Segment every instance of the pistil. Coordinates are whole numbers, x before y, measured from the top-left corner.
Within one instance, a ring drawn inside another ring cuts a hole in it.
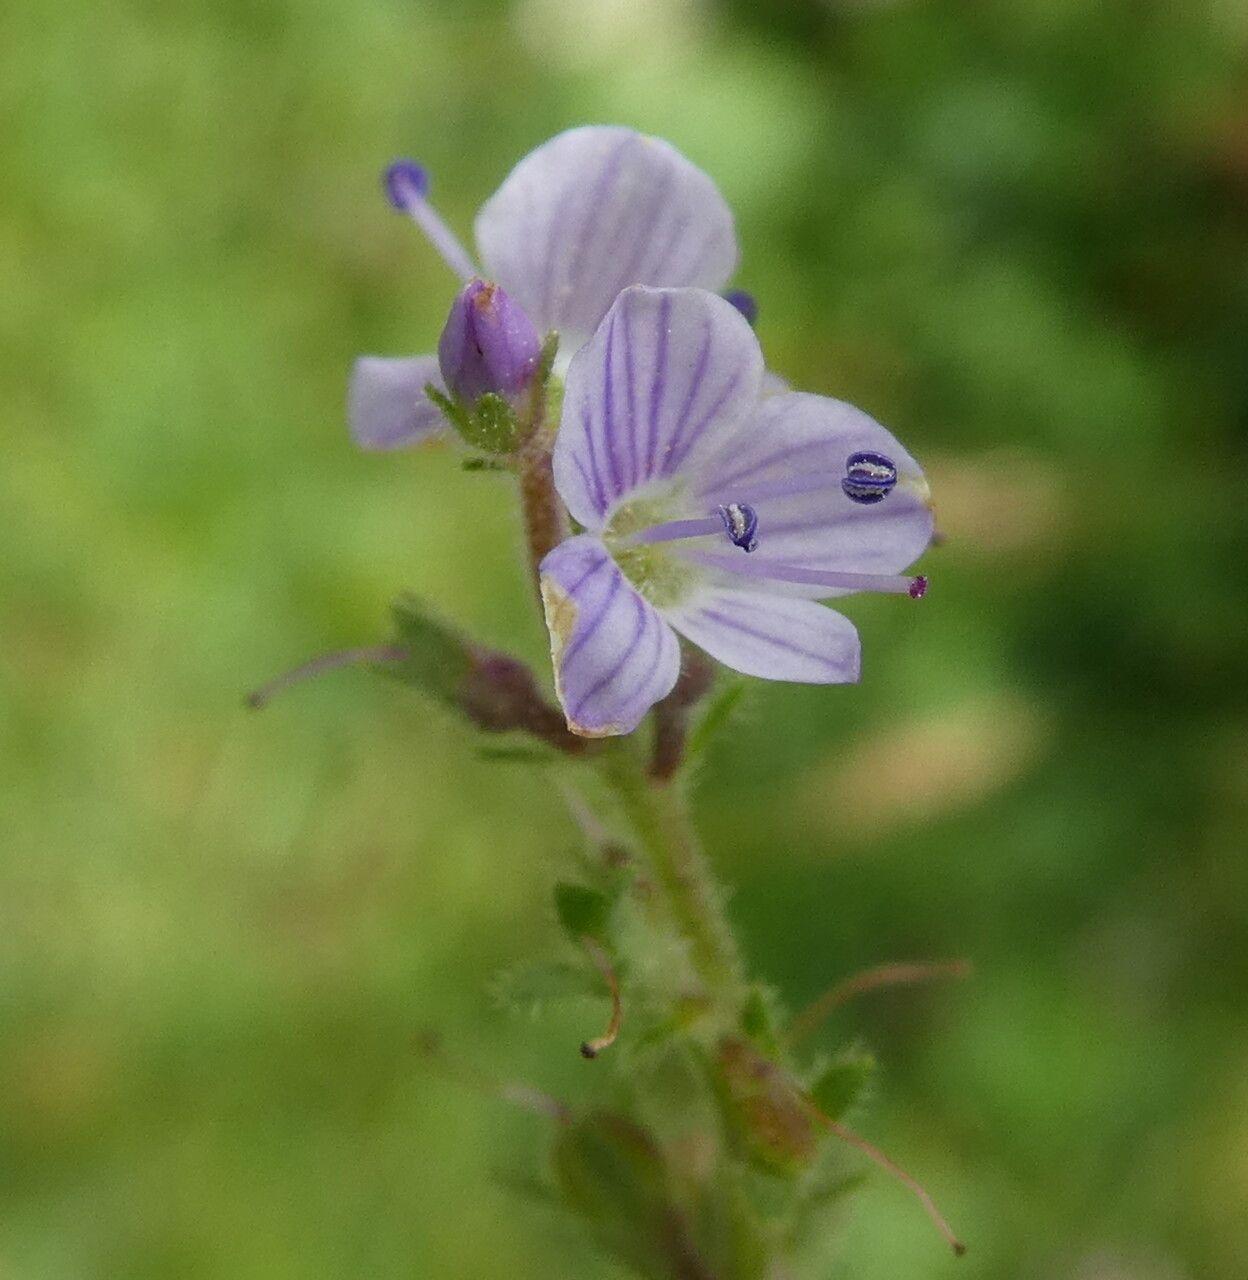
[[[402,159],[392,163],[384,172],[383,184],[391,204],[398,210],[408,215],[422,231],[450,268],[466,284],[479,274],[472,258],[451,229],[427,200],[429,181],[427,171],[414,161]]]

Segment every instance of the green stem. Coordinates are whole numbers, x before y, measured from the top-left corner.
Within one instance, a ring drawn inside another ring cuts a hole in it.
[[[678,930],[687,943],[692,964],[705,985],[715,1011],[730,1018],[737,1013],[743,982],[741,960],[722,905],[722,894],[712,874],[693,827],[683,789],[674,783],[657,781],[649,777],[635,747],[622,740],[603,752],[598,764],[600,774],[619,805],[639,845],[645,853]]]

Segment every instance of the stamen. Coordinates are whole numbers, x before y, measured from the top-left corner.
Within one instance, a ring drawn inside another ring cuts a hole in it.
[[[866,505],[878,503],[896,486],[898,475],[896,465],[884,455],[868,451],[862,451],[850,454],[846,464],[846,474],[840,483],[844,493],[855,502]]]
[[[736,546],[748,553],[754,551],[758,545],[758,517],[754,508],[747,504],[733,502],[719,507],[719,512],[730,541]]]
[[[323,655],[278,676],[247,695],[245,705],[256,710],[262,709],[278,694],[291,687],[329,672],[351,666],[367,663],[392,663],[404,661],[409,656],[406,649],[391,644],[348,649]]]
[[[935,1227],[948,1244],[955,1256],[962,1257],[966,1252],[966,1245],[956,1236],[927,1191],[911,1174],[890,1158],[876,1146],[847,1127],[826,1115],[808,1099],[808,1103],[817,1119],[835,1136],[862,1152],[865,1156],[893,1177],[914,1195]]]
[[[429,182],[427,171],[413,160],[401,159],[392,163],[383,173],[383,186],[390,201],[396,209],[408,215],[423,232],[451,269],[466,283],[479,274],[469,254],[454,233],[427,201]]]
[[[758,313],[758,304],[753,295],[744,290],[730,290],[723,295],[724,299],[737,309],[752,327],[756,324]]]
[[[928,582],[925,576],[870,574],[821,570],[762,561],[743,562],[733,558],[730,562],[723,557],[691,552],[688,557],[697,562],[749,577],[789,583],[823,586],[836,590],[876,592],[890,594],[905,594],[915,599],[921,598],[927,591]]]
[[[618,1036],[622,1020],[622,1006],[618,980],[613,967],[603,948],[594,939],[584,934],[580,940],[593,961],[608,988],[611,1001],[611,1013],[608,1026],[603,1035],[583,1042],[580,1047],[580,1054],[587,1059],[595,1059],[600,1053],[614,1044]]]
[[[640,531],[628,537],[624,545],[641,545],[703,537],[708,535],[725,534],[734,545],[750,553],[757,547],[758,516],[753,507],[747,504],[734,502],[718,506],[716,516],[665,522]]]

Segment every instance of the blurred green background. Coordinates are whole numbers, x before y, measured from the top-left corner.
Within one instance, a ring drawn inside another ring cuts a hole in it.
[[[550,883],[574,836],[559,804],[519,768],[484,763],[459,725],[404,692],[353,672],[308,688],[255,717],[240,708],[244,689],[315,652],[382,636],[388,599],[410,587],[489,640],[540,659],[545,645],[518,564],[513,496],[498,477],[462,474],[452,449],[374,458],[353,452],[342,427],[344,378],[353,354],[431,350],[454,283],[413,229],[384,206],[376,173],[396,153],[427,162],[442,211],[461,229],[522,153],[568,124],[620,121],[666,136],[714,175],[735,209],[768,359],[798,385],[863,404],[928,464],[947,543],[928,555],[929,599],[854,601],[866,651],[859,688],[754,687],[746,713],[701,774],[696,803],[754,965],[795,1006],[856,969],[894,959],[969,957],[972,981],[868,997],[838,1014],[823,1043],[861,1037],[882,1059],[883,1088],[859,1127],[923,1176],[972,1250],[956,1264],[903,1191],[877,1176],[858,1200],[829,1274],[860,1280],[931,1277],[1120,1280],[1241,1280],[1248,1272],[1248,760],[1245,429],[1248,424],[1248,11],[1239,0],[775,0],[521,0],[517,3],[36,1],[0,13],[0,1275],[26,1280],[114,1277],[605,1277],[578,1233],[506,1191],[495,1174],[533,1167],[543,1123],[429,1073],[410,1049],[416,1028],[436,1025],[461,1061],[581,1101],[597,1086],[572,1047],[602,1016],[592,1004],[519,1020],[490,1004],[489,976],[547,945]]]

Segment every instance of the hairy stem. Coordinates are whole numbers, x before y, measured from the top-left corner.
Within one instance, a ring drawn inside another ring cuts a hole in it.
[[[618,742],[602,753],[598,770],[619,805],[638,844],[648,858],[656,884],[682,937],[688,944],[691,961],[717,1013],[735,1015],[743,983],[741,960],[722,905],[722,897],[693,828],[682,788],[650,778],[631,743]]]
[[[551,459],[557,424],[550,421],[547,380],[543,377],[535,387],[530,403],[523,443],[517,453],[516,462],[528,558],[541,604],[539,567],[543,558],[568,535],[568,517],[555,486]]]

